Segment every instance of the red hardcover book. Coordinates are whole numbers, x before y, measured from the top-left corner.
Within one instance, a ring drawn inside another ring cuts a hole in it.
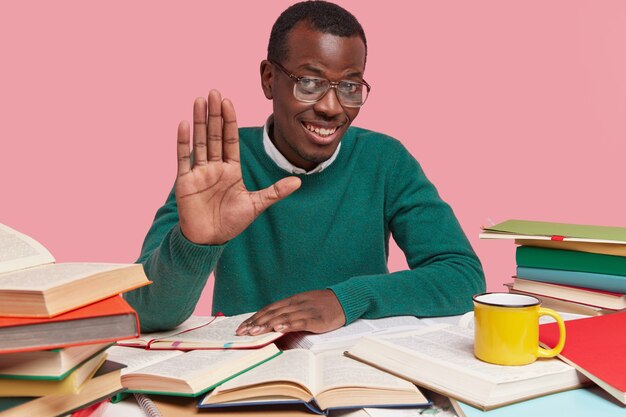
[[[49,349],[93,343],[111,342],[123,339],[135,338],[139,336],[139,323],[137,314],[132,308],[122,297],[118,295],[71,311],[51,318],[0,317],[0,353]]]
[[[570,364],[624,404],[626,404],[626,331],[626,312],[607,315],[566,321],[566,341],[565,346],[559,357],[564,361]],[[558,329],[556,323],[540,325],[540,340],[544,345],[555,346],[558,339]]]

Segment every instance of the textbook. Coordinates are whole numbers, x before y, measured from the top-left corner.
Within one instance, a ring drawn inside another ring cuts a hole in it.
[[[141,337],[117,342],[121,346],[140,347],[157,350],[169,349],[184,350],[207,349],[251,349],[266,346],[284,335],[279,332],[270,332],[259,335],[237,336],[235,332],[240,324],[255,313],[252,312],[229,317],[221,316],[193,316],[173,330],[163,332],[143,333]]]
[[[459,417],[521,417],[544,416],[591,417],[626,417],[626,408],[621,406],[607,394],[597,387],[591,387],[572,390],[548,395],[485,412],[464,403],[452,400],[453,406]]]
[[[172,350],[165,351],[140,349],[118,346],[112,346],[107,351],[111,360],[127,365],[122,372],[122,385],[131,392],[138,393],[158,394],[194,397],[204,393],[227,380],[277,356],[281,353],[273,343],[259,349],[201,350],[195,350],[187,352]]]
[[[486,363],[475,358],[473,350],[474,330],[450,325],[434,325],[417,330],[393,334],[369,336],[362,338],[347,354],[366,363],[407,379],[421,386],[462,401],[484,410],[491,409],[555,392],[576,388],[588,381],[573,367],[557,359],[542,359],[528,365],[518,366],[503,366]]]
[[[120,295],[118,295],[51,318],[34,318],[0,317],[0,353],[20,352],[73,346],[86,344],[112,342],[123,339],[137,337],[139,333],[139,324],[137,314]]]
[[[626,350],[626,312],[608,315],[567,321],[565,323],[567,338],[565,346],[559,355],[561,359],[574,367],[622,403],[626,404],[626,361],[624,357]],[[554,323],[540,325],[540,341],[550,346],[558,339],[558,329]]]
[[[280,348],[287,349],[302,348],[317,352],[336,349],[347,349],[353,346],[357,340],[366,335],[412,329],[427,325],[415,316],[395,316],[377,319],[358,319],[348,325],[329,332],[318,334],[307,332],[291,332],[286,334],[279,340],[278,345]]]
[[[571,241],[551,240],[527,239],[515,239],[515,245],[529,246],[552,249],[558,249],[592,253],[620,256],[626,256],[626,244],[599,243]]]
[[[59,394],[74,394],[79,392],[85,382],[90,379],[104,362],[106,358],[106,352],[101,352],[79,366],[63,379],[59,380],[24,379],[8,378],[6,377],[0,378],[0,397],[4,397],[41,396]]]
[[[38,397],[24,397],[0,398],[0,417],[22,417],[26,416],[39,417],[55,417],[64,416],[78,410],[99,402],[124,390],[120,382],[120,372],[122,365],[107,360],[98,370],[94,376],[85,383],[79,393],[75,394],[53,395]]]
[[[626,227],[620,227],[585,225],[537,221],[519,220],[513,219],[491,226],[482,228],[483,232],[478,236],[483,239],[515,239],[552,241],[555,242],[582,242],[599,244],[622,245],[626,245]],[[619,250],[626,250],[626,246],[618,246]]]
[[[615,310],[626,309],[626,295],[623,293],[617,293],[581,287],[530,280],[527,280],[520,277],[514,277],[513,289],[532,294],[543,295],[564,300],[593,306],[602,308]]]
[[[145,275],[142,264],[71,263],[54,263],[54,259],[47,249],[33,239],[6,226],[0,224],[0,316],[33,317],[51,317],[92,303],[151,283]]]
[[[558,270],[575,271],[622,276],[626,276],[626,257],[573,251],[520,246],[516,248],[516,261],[518,267],[538,268]],[[522,276],[518,270],[518,276]]]
[[[547,282],[600,290],[618,293],[626,293],[626,276],[565,270],[557,269],[551,269],[517,266],[517,277],[529,280]]]
[[[306,349],[295,349],[285,351],[277,358],[229,381],[219,386],[200,401],[198,408],[214,408],[250,406],[256,407],[283,404],[300,404],[319,414],[323,414],[331,409],[344,408],[418,406],[427,406],[431,404],[414,385],[407,381],[348,358],[343,355],[343,351],[329,351],[316,354]]]
[[[541,307],[549,308],[561,313],[567,313],[588,316],[596,316],[615,313],[623,310],[612,310],[573,302],[538,294],[517,290],[513,288],[513,283],[506,283],[505,285],[510,293],[516,293],[533,296],[541,301]]]
[[[107,348],[112,343],[97,343],[56,349],[32,351],[0,354],[0,378],[10,377],[15,378],[51,380],[59,380],[64,378],[77,367],[88,359]]]

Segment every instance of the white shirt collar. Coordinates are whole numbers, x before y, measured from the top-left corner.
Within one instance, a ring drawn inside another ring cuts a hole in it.
[[[331,164],[336,158],[339,152],[342,143],[340,143],[331,157],[327,160],[321,163],[316,167],[309,171],[307,171],[292,164],[283,156],[273,143],[269,137],[269,126],[272,121],[272,116],[270,116],[265,123],[263,131],[263,142],[264,148],[268,156],[281,168],[293,174],[303,174],[308,175],[321,172]]]

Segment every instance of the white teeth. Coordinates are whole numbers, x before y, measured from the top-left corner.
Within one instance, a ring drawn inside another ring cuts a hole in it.
[[[328,136],[334,133],[336,133],[335,132],[337,128],[336,127],[332,128],[323,128],[312,126],[314,125],[305,124],[304,126],[310,131],[315,133],[321,136]]]

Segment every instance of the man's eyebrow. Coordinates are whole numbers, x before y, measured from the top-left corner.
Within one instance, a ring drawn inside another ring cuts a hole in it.
[[[322,76],[323,75],[323,71],[321,69],[310,64],[305,64],[299,67],[300,70],[304,70],[316,74],[314,75],[318,75]]]

